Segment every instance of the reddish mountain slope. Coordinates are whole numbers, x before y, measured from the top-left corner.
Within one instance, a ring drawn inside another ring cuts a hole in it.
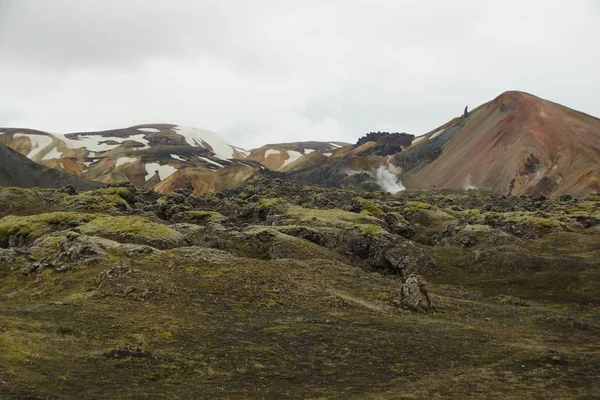
[[[472,111],[468,116],[457,118],[437,129],[413,141],[413,147],[397,155],[394,162],[405,170],[403,180],[408,187],[428,188],[433,186],[450,189],[483,188],[499,193],[560,195],[564,194],[581,195],[600,191],[600,120],[585,114],[523,92],[510,91]]]

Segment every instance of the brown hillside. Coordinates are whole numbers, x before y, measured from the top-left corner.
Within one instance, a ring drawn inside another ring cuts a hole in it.
[[[510,91],[477,108],[466,117],[456,119],[423,137],[414,140],[415,145],[396,160],[400,165],[420,149],[430,146],[433,140],[440,142],[440,149],[429,151],[429,164],[411,165],[406,174],[406,181],[413,187],[437,187],[450,189],[483,188],[499,193],[558,195],[562,194],[583,195],[600,190],[600,120],[585,114],[523,92]]]

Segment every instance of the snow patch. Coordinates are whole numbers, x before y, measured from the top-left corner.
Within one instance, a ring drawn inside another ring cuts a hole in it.
[[[284,163],[282,166],[282,168],[298,159],[302,156],[302,154],[296,151],[290,151],[292,150],[288,151],[287,150],[288,155],[288,159],[284,161]]]
[[[412,141],[411,146],[413,146],[418,143],[425,139],[427,137],[424,135],[417,137]]]
[[[312,149],[305,149],[304,152],[304,154],[310,154],[316,150]]]
[[[335,143],[330,143],[328,144],[334,148],[339,148],[344,147]]]
[[[145,181],[147,181],[151,178],[158,172],[160,180],[162,181],[176,172],[177,172],[177,168],[173,167],[169,165],[161,165],[157,163],[149,163],[145,165],[145,169],[147,173],[146,178],[145,176]]]
[[[220,164],[205,157],[201,157],[201,155],[199,158],[209,163],[217,166],[221,168],[225,167],[224,166]]]
[[[269,149],[265,151],[265,153],[264,157],[266,158],[271,155],[277,155],[281,154],[281,151],[279,150]]]
[[[136,148],[139,149],[145,149],[150,148],[149,141],[144,138],[145,134],[133,135],[125,138],[117,137],[106,137],[95,135],[87,135],[80,135],[75,139],[70,139],[63,135],[60,139],[64,141],[67,146],[72,149],[86,148],[88,151],[99,152],[111,150],[121,145],[124,141],[129,140],[140,142],[144,144],[144,148]],[[101,143],[101,142],[112,141],[119,143],[115,145],[111,144]]]
[[[326,153],[323,153],[323,156],[328,157],[332,156],[332,153],[330,152]]]
[[[186,160],[179,156],[175,154],[170,154],[170,157],[177,160],[182,161],[184,161],[185,163]]]
[[[135,157],[119,157],[116,162],[115,167],[119,167],[119,166],[135,162],[137,161],[137,158]]]
[[[35,135],[29,134],[15,133],[12,137],[28,137],[31,143],[32,149],[26,156],[31,159],[35,157],[39,152],[51,144],[53,140],[51,137],[43,135]]]
[[[213,132],[206,130],[190,127],[178,126],[173,129],[178,133],[181,134],[189,145],[195,147],[200,147],[205,148],[203,141],[211,147],[214,154],[228,159],[233,157],[234,153],[234,148],[225,142]]]
[[[45,155],[42,159],[42,161],[45,160],[47,160],[59,158],[62,156],[62,152],[59,151],[55,148],[52,149],[52,150]]]
[[[393,194],[402,191],[406,190],[400,179],[398,179],[396,175],[391,172],[387,166],[382,165],[378,169],[376,175],[377,182],[385,191]]]
[[[217,155],[215,155],[215,158],[219,159],[226,162],[230,162],[230,160],[226,158],[221,157]]]
[[[159,129],[153,128],[137,128],[138,132],[139,131],[151,133],[159,133],[160,131]]]
[[[429,140],[433,139],[438,136],[442,134],[447,129],[441,129],[435,132],[430,136]]]

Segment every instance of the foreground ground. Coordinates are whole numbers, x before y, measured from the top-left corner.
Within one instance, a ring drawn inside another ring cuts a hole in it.
[[[122,185],[86,193],[13,189],[0,190],[0,398],[180,398],[433,399],[440,398],[491,399],[594,399],[600,392],[600,298],[600,197],[558,199],[498,197],[479,192],[457,193],[423,192],[394,197],[297,186],[271,177],[257,177],[240,190],[199,198],[185,191],[164,197]],[[417,313],[397,307],[400,285],[411,272],[426,276],[435,307],[431,312]]]

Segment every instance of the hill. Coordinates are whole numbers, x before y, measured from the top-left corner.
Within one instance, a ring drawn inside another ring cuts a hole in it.
[[[101,186],[101,183],[95,182],[80,178],[74,175],[61,172],[36,163],[12,149],[0,144],[0,186],[6,187],[8,186],[50,188],[60,188],[67,185],[72,185],[78,189],[83,190],[89,190]]]
[[[600,120],[585,114],[523,92],[512,91],[504,93],[493,100],[478,107],[463,117],[456,118],[423,136],[415,138],[412,147],[394,157],[394,164],[403,169],[402,180],[409,188],[429,188],[434,187],[450,189],[481,188],[497,193],[559,195],[564,194],[583,195],[600,191]]]

